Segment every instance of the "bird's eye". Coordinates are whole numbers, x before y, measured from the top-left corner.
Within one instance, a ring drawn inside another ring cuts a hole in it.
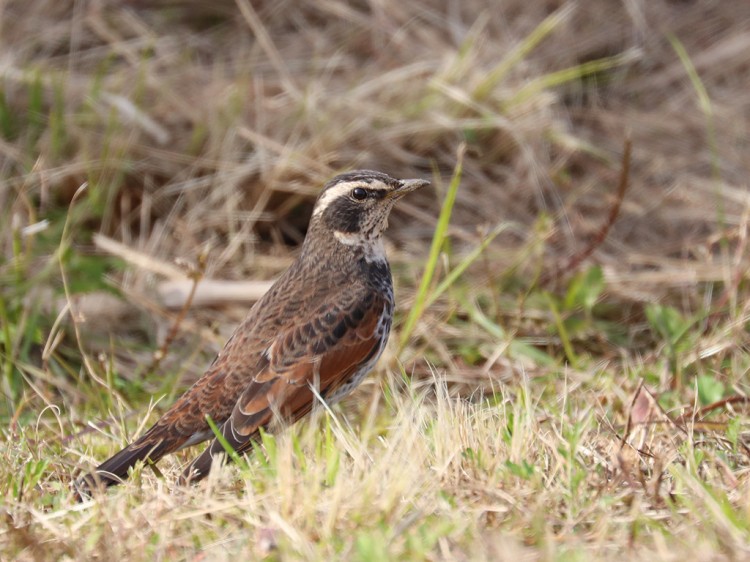
[[[361,201],[367,198],[368,192],[367,194],[367,190],[361,187],[357,187],[352,190],[351,195],[355,200]]]

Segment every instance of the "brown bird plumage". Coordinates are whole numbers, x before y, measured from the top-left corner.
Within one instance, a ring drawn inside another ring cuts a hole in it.
[[[397,180],[379,172],[363,170],[337,176],[324,187],[316,202],[308,232],[299,257],[263,297],[252,308],[205,373],[143,436],[97,467],[95,471],[78,480],[77,487],[83,494],[95,487],[119,484],[138,461],[156,462],[168,453],[211,439],[209,446],[184,470],[181,481],[197,481],[208,475],[214,455],[225,452],[206,421],[208,415],[219,427],[226,441],[239,453],[249,450],[262,429],[267,429],[276,418],[292,423],[309,413],[316,401],[316,392],[331,405],[352,390],[372,368],[383,351],[390,329],[394,304],[391,276],[381,237],[393,205],[402,195],[429,183],[423,180]]]

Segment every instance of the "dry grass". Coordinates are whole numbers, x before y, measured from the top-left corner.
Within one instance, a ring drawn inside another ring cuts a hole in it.
[[[750,470],[747,405],[750,338],[748,151],[750,4],[690,1],[560,3],[528,2],[297,2],[82,2],[0,1],[0,341],[2,448],[0,558],[7,559],[399,559],[744,559],[750,543]],[[346,404],[265,441],[244,467],[226,467],[201,486],[177,491],[169,486],[186,456],[164,459],[162,480],[145,468],[108,497],[77,505],[69,489],[70,477],[110,454],[157,415],[147,411],[154,396],[158,412],[201,372],[263,285],[287,265],[301,239],[317,187],[336,172],[357,167],[381,169],[399,177],[431,177],[435,188],[407,200],[393,216],[390,240],[400,314],[388,353],[378,370]],[[417,290],[461,143],[465,144],[461,181],[434,282],[420,296]],[[230,303],[205,292],[183,319],[178,309],[195,275],[241,283]],[[584,265],[548,279],[574,255],[585,250],[603,226],[613,227]],[[622,201],[615,196],[625,138],[633,140],[630,186]],[[405,314],[420,298],[429,303],[402,350],[398,344]],[[435,291],[474,251],[475,261],[438,296]],[[622,202],[617,222],[608,225],[608,213]]]

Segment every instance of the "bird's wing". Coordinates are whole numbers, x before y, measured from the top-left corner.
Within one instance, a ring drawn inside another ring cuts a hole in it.
[[[267,427],[277,416],[292,423],[309,412],[315,401],[314,389],[324,398],[342,386],[361,368],[375,358],[382,348],[382,341],[388,334],[391,302],[382,296],[363,291],[353,299],[323,305],[317,309],[313,317],[279,334],[264,353],[265,365],[241,395],[230,416],[221,428],[223,436],[236,452],[248,449],[260,428]],[[213,455],[224,450],[219,440],[214,440],[204,452],[185,470],[185,477],[195,480],[208,473]]]

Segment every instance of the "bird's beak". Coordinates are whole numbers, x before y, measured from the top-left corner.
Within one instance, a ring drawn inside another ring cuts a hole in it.
[[[405,180],[400,180],[400,184],[397,188],[392,191],[390,195],[395,199],[399,199],[405,195],[405,194],[430,184],[429,181],[421,179],[407,179]]]

